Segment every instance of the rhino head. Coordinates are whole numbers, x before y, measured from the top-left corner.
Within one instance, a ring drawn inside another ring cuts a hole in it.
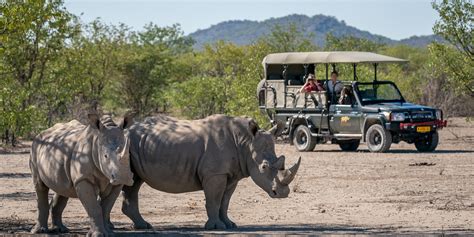
[[[109,179],[112,185],[126,185],[130,186],[133,185],[133,174],[131,171],[129,153],[130,142],[128,137],[125,133],[124,130],[132,125],[133,119],[130,115],[126,115],[122,123],[118,126],[112,121],[106,125],[102,123],[97,114],[89,114],[90,127],[95,131],[97,135],[93,147],[93,151],[96,156],[94,159],[98,169]]]
[[[283,124],[278,124],[276,125],[268,131],[259,130],[255,121],[251,120],[249,123],[250,132],[254,135],[250,146],[251,158],[250,165],[248,167],[249,173],[253,181],[273,198],[287,198],[290,191],[288,184],[289,185],[295,177],[301,162],[301,157],[299,158],[297,163],[288,169],[285,169],[285,156],[276,157],[275,150],[274,140],[283,129]]]

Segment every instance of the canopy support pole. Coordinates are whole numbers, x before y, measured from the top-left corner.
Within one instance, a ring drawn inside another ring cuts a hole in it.
[[[329,68],[328,70],[329,66],[328,64],[325,64],[326,74],[326,80],[327,82],[328,78],[329,73],[328,75],[329,71],[328,73]]]
[[[377,81],[377,68],[378,64],[376,63],[372,64],[374,65],[374,81]]]
[[[332,70],[333,72],[336,71],[336,64],[332,64]]]
[[[304,70],[305,73],[304,78],[306,78],[308,74],[308,68],[309,64],[303,64]]]
[[[356,67],[357,69],[357,64],[354,63],[353,66],[353,71],[354,81],[355,81],[359,80],[357,78]]]

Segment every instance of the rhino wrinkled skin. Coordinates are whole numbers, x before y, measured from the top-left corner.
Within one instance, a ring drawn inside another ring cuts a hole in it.
[[[138,191],[144,182],[154,189],[170,193],[180,193],[204,190],[208,220],[205,225],[205,229],[227,229],[236,227],[235,223],[230,220],[227,214],[230,200],[239,180],[250,176],[254,182],[273,198],[282,198],[287,197],[290,191],[288,184],[294,179],[300,163],[300,159],[291,169],[284,169],[285,156],[277,157],[275,153],[274,138],[281,130],[283,126],[276,126],[267,132],[259,129],[255,121],[248,118],[215,115],[199,120],[177,120],[170,117],[162,116],[147,118],[143,123],[136,123],[129,128],[130,140],[130,159],[135,182],[131,187],[123,186],[123,200],[122,211],[133,221],[135,229],[142,229],[153,228],[141,216],[138,206]]]
[[[129,150],[129,140],[123,130],[131,124],[131,118],[126,117],[121,125],[117,126],[110,117],[106,117],[101,121],[97,114],[89,114],[90,125],[86,126],[76,120],[66,123],[57,124],[39,134],[33,141],[30,159],[30,167],[37,196],[38,216],[36,224],[31,231],[33,233],[62,232],[68,232],[67,228],[63,225],[61,216],[69,198],[79,198],[90,219],[91,227],[88,236],[99,236],[111,234],[113,227],[110,221],[110,211],[123,186],[133,184],[133,174],[130,169]],[[48,229],[48,218],[49,212],[48,193],[49,189],[55,192],[51,205],[52,229]]]

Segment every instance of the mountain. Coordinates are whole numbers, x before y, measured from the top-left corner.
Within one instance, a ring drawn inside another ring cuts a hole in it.
[[[240,45],[244,45],[252,43],[260,37],[270,33],[275,25],[286,26],[292,23],[297,25],[301,29],[308,35],[312,34],[314,43],[319,46],[323,46],[325,42],[326,33],[331,33],[336,36],[352,36],[367,39],[381,43],[392,44],[404,44],[416,47],[423,47],[433,41],[438,41],[440,38],[434,35],[422,36],[415,36],[397,41],[384,36],[370,33],[370,32],[361,30],[347,24],[343,21],[340,21],[335,17],[323,15],[316,15],[311,17],[304,15],[295,14],[277,18],[272,18],[262,21],[240,20],[235,20],[222,22],[205,29],[196,31],[188,35],[196,41],[195,47],[200,48],[207,43],[212,43],[221,40],[232,42]]]

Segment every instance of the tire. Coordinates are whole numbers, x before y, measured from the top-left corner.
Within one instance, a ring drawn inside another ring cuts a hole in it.
[[[316,143],[317,142],[316,137],[311,136],[311,132],[309,128],[307,126],[303,125],[299,125],[295,130],[293,134],[293,143],[298,151],[311,151],[315,149]]]
[[[416,149],[420,152],[431,152],[435,150],[438,144],[439,140],[438,132],[436,131],[430,134],[424,139],[420,139],[415,141],[415,145]]]
[[[360,142],[360,140],[349,140],[347,141],[339,141],[339,143],[338,143],[341,149],[341,150],[346,151],[356,151],[358,149]]]
[[[380,153],[385,152],[389,150],[392,143],[392,137],[391,133],[383,128],[382,125],[378,124],[374,124],[370,126],[366,132],[366,142],[368,147],[371,152],[378,152]]]

